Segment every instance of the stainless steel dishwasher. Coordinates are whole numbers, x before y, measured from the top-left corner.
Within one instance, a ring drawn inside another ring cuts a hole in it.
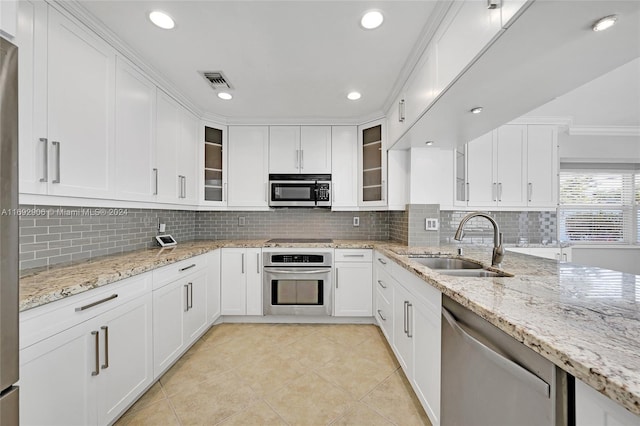
[[[510,426],[573,425],[573,378],[565,372],[543,357],[451,299],[443,296],[442,321],[441,426]]]

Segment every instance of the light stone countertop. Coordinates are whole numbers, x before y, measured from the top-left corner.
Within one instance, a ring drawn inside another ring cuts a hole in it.
[[[386,241],[335,240],[326,244],[281,244],[267,243],[263,240],[210,240],[182,243],[172,249],[148,249],[100,258],[76,264],[23,272],[20,281],[20,311],[26,310],[222,247],[296,247],[375,248],[434,287],[545,357],[571,374],[622,405],[636,415],[640,414],[640,276],[555,261],[512,252],[506,254],[501,268],[515,277],[478,278],[446,276],[412,261],[408,255],[439,253],[444,255],[456,253],[457,246],[409,247]],[[488,267],[491,257],[491,247],[463,245],[463,257],[479,261]]]

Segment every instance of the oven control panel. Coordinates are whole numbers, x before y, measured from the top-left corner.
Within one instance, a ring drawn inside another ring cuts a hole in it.
[[[271,263],[324,263],[324,256],[315,254],[277,254],[271,256]]]
[[[283,250],[263,253],[265,267],[273,266],[282,267],[318,267],[316,266],[328,267],[332,267],[332,253],[324,251],[309,251],[309,252],[289,250]]]

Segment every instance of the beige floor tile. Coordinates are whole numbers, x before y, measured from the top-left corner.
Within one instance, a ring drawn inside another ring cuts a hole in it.
[[[356,399],[360,399],[394,372],[396,368],[391,365],[382,365],[367,358],[355,356],[351,354],[341,355],[331,360],[316,371],[320,376],[350,393]]]
[[[316,425],[327,424],[344,414],[356,401],[346,392],[331,384],[314,373],[309,373],[293,381],[276,392],[265,397],[270,406],[289,424],[304,425]]]
[[[270,324],[261,329],[256,329],[258,331],[268,338],[271,344],[277,346],[282,346],[291,344],[300,339],[318,332],[321,326],[314,324]]]
[[[130,410],[114,424],[118,426],[142,426],[147,425],[151,426],[164,425],[168,426],[180,424],[168,399],[163,399],[161,400],[134,411]]]
[[[308,370],[295,360],[289,358],[281,353],[268,353],[261,355],[256,355],[253,361],[241,365],[235,369],[237,373],[244,381],[250,385],[252,389],[262,395],[272,393],[293,380],[305,374]]]
[[[215,424],[233,415],[245,410],[260,399],[257,395],[235,372],[230,371],[205,382],[201,382],[193,388],[171,396],[170,400],[181,423],[185,425]]]
[[[271,353],[276,352],[277,348],[266,341],[265,337],[261,335],[254,328],[254,335],[231,339],[224,343],[219,345],[212,345],[208,346],[207,350],[210,355],[224,364],[234,368],[236,368],[246,363],[253,362],[256,356],[260,356]]]
[[[361,357],[366,358],[382,366],[397,369],[400,365],[383,335],[379,333],[379,335],[366,339],[358,345],[350,349],[352,355],[356,357]]]
[[[163,390],[159,382],[156,382],[134,405],[129,408],[128,412],[136,411],[145,407],[155,402],[166,399],[166,395]]]
[[[231,369],[232,368],[216,355],[214,349],[204,345],[197,348],[193,348],[179,360],[161,377],[160,382],[165,393],[170,396],[184,391],[194,387],[199,383],[217,376]]]
[[[287,358],[295,360],[308,369],[312,369],[319,368],[327,362],[343,353],[344,348],[320,334],[311,334],[300,339],[290,345],[280,347],[276,350]]]
[[[362,403],[356,403],[346,414],[330,424],[333,426],[354,426],[358,425],[367,426],[392,426],[393,424]]]
[[[220,425],[231,426],[237,425],[238,426],[279,425],[285,426],[287,425],[279,415],[264,401],[261,401],[253,405],[244,411],[237,414],[220,423]]]
[[[361,400],[372,409],[395,424],[400,425],[431,425],[430,422],[407,380],[401,370],[398,370],[389,377]]]
[[[335,324],[333,325],[328,325],[320,329],[319,332],[330,340],[348,347],[352,347],[356,346],[368,338],[374,337],[379,335],[378,327],[370,324]]]

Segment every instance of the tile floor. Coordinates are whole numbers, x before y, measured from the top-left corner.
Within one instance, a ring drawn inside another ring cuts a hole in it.
[[[115,425],[243,425],[431,425],[378,327],[371,325],[240,324],[222,324],[213,327],[128,411],[119,420]]]

